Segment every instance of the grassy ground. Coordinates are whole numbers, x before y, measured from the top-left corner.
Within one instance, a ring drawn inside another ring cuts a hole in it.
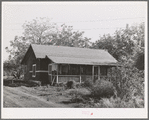
[[[26,86],[12,87],[4,86],[3,89],[3,97],[4,95],[3,102],[4,103],[3,106],[6,107],[41,107],[49,107],[47,108],[54,107],[62,108],[77,107],[79,103],[71,102],[71,100],[73,96],[71,94],[71,90],[63,90],[63,87],[56,87],[52,86],[46,87],[48,86],[34,87],[24,87]]]
[[[50,108],[54,107],[59,108],[143,108],[144,106],[144,97],[139,95],[134,95],[130,98],[124,98],[126,97],[120,98],[121,97],[102,98],[100,99],[94,96],[92,96],[91,91],[92,90],[87,87],[85,87],[81,86],[77,88],[73,89],[67,89],[64,87],[48,86],[39,86],[34,87],[28,86],[29,83],[14,81],[16,82],[12,83],[6,82],[3,88],[3,107],[22,107],[35,108],[39,107]],[[97,91],[99,89],[92,89]]]

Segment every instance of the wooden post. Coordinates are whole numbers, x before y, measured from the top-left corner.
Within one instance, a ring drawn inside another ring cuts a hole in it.
[[[98,66],[98,80],[100,80],[100,66]]]
[[[51,82],[52,82],[52,63],[51,65]],[[52,84],[52,83],[51,83],[51,84]]]
[[[94,82],[94,64],[92,67],[92,79]]]
[[[82,82],[81,79],[81,65],[80,68],[80,84]]]
[[[57,76],[56,83],[58,83],[58,63],[57,66]]]
[[[50,64],[48,64],[48,79],[51,86],[52,84],[52,63]]]

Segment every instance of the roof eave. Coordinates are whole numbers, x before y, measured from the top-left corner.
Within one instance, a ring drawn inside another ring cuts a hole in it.
[[[24,64],[24,61],[27,54],[30,48],[32,49],[36,59],[37,59],[37,58],[34,52],[32,45],[30,43],[30,45],[27,50],[21,62],[21,64]]]

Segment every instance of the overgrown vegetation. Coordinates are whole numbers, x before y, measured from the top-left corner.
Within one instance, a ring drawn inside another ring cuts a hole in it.
[[[102,80],[97,80],[95,84],[90,88],[91,90],[91,94],[94,98],[98,98],[99,99],[105,97],[109,98],[109,97],[113,96],[115,91],[114,92],[114,87],[112,83],[108,81]]]
[[[84,32],[74,31],[72,26],[63,25],[59,27],[55,24],[50,24],[50,21],[45,19],[37,19],[30,22],[28,22],[23,25],[24,31],[24,36],[16,36],[13,41],[9,42],[12,48],[6,48],[7,52],[10,53],[9,60],[4,62],[4,73],[8,76],[13,75],[16,79],[20,79],[23,72],[20,63],[29,45],[33,43],[36,44],[59,45],[65,46],[76,47],[87,47],[93,49],[106,49],[112,56],[116,58],[118,62],[123,66],[116,69],[114,69],[112,74],[115,73],[119,76],[114,76],[110,78],[110,82],[103,78],[103,80],[98,82],[94,83],[86,79],[83,84],[75,86],[73,81],[69,81],[65,86],[70,89],[75,87],[72,101],[81,102],[87,106],[92,107],[144,107],[144,31],[145,25],[142,23],[138,25],[128,26],[124,29],[116,30],[113,36],[108,34],[101,37],[95,43],[91,43],[89,38],[83,37]],[[92,93],[87,97],[81,92],[84,88]],[[81,106],[85,106],[82,103]],[[64,86],[62,85],[56,85],[59,86]]]
[[[120,69],[116,71],[119,72],[116,74],[121,74],[121,78],[115,77],[112,78],[110,82],[106,80],[98,80],[94,83],[86,80],[81,86],[86,89],[90,91],[90,93],[86,97],[83,93],[75,91],[75,96],[71,99],[74,99],[71,101],[79,101],[78,99],[80,99],[80,101],[78,107],[97,107],[102,108],[100,107],[109,108],[140,108],[144,107],[144,71],[138,70],[139,69],[132,67],[134,68],[118,68]]]

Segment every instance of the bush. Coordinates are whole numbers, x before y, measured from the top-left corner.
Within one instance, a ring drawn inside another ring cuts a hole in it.
[[[94,85],[89,89],[91,89],[91,93],[92,97],[98,98],[99,99],[103,97],[108,97],[108,98],[114,95],[115,95],[115,89],[112,83],[108,81],[102,80],[97,80],[95,84],[96,85]]]
[[[80,88],[78,89],[73,89],[68,91],[68,94],[73,95],[79,95],[84,96],[91,95],[91,93],[88,89],[84,88]]]
[[[91,95],[91,93],[88,89],[84,88],[80,88],[78,89],[71,89],[67,91],[67,95],[68,94],[72,96],[71,101],[72,102],[76,102],[76,103],[80,102],[85,103],[86,102],[85,97],[86,96]]]
[[[41,81],[29,80],[30,81],[24,81],[28,84],[28,88],[29,87],[41,86]]]
[[[66,83],[66,87],[67,89],[71,89],[76,87],[76,82],[72,80],[71,80]]]
[[[93,83],[92,80],[87,79],[85,80],[84,81],[81,85],[83,87],[89,87],[89,88],[93,87]]]
[[[79,102],[84,103],[85,103],[85,101],[82,96],[78,95],[74,96],[73,96],[71,100],[72,103],[81,103]]]
[[[82,88],[81,83],[77,82],[76,84],[76,88]]]
[[[22,86],[31,87],[41,86],[41,81],[27,80],[29,81],[19,80],[4,80],[4,84],[5,86],[16,87]]]
[[[19,87],[19,85],[15,83],[11,83],[7,85],[10,87]]]
[[[127,97],[125,98],[130,99],[133,97],[131,96],[136,96],[136,95],[140,96],[144,96],[144,87],[143,83],[144,79],[144,71],[138,70],[137,68],[131,67],[123,67],[119,69],[120,73],[119,73],[121,77],[117,78],[113,77],[111,80],[111,81],[116,89],[117,91],[117,96],[121,98],[122,100],[124,96],[125,97]]]
[[[58,87],[64,87],[65,85],[65,84],[61,82],[62,83],[56,83],[55,86]]]

